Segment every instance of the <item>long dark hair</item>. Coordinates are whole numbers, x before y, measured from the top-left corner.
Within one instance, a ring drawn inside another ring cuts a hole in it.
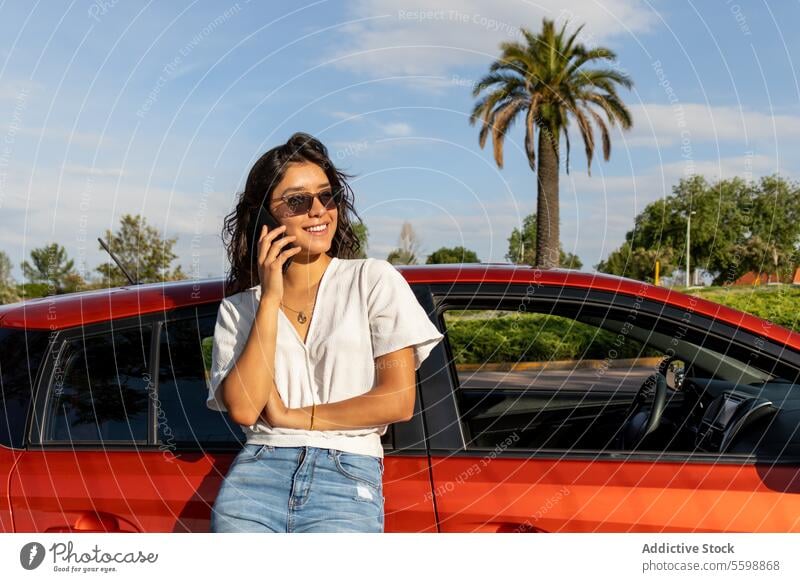
[[[256,248],[253,253],[248,246],[247,230],[253,228],[260,207],[265,200],[270,200],[275,187],[283,178],[290,163],[310,162],[319,166],[325,173],[333,192],[339,192],[337,207],[338,220],[328,256],[346,259],[360,256],[361,244],[352,227],[350,214],[362,222],[354,207],[354,194],[347,181],[352,176],[337,169],[328,156],[327,148],[318,140],[307,133],[297,132],[284,144],[271,149],[258,159],[249,172],[244,191],[239,194],[235,209],[225,217],[222,235],[231,268],[225,283],[224,293],[226,297],[260,284],[256,260]]]

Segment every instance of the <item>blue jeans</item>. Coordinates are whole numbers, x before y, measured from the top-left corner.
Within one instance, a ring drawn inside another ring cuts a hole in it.
[[[309,446],[280,447],[269,445],[245,444],[232,463],[215,500],[211,514],[211,532],[369,532],[382,533],[384,526],[384,502],[382,481],[384,466],[382,458],[332,449]]]

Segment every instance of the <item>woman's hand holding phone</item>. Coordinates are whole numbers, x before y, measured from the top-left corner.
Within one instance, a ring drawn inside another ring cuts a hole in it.
[[[300,252],[301,248],[297,246],[282,251],[284,246],[297,237],[293,235],[286,235],[277,240],[275,238],[285,231],[285,224],[270,230],[264,225],[258,241],[258,271],[261,288],[261,301],[270,300],[278,304],[282,301],[283,293],[283,264],[290,257]]]
[[[264,224],[258,240],[258,251],[257,260],[259,279],[261,287],[261,304],[274,303],[278,309],[283,296],[283,265],[287,259],[301,251],[300,247],[295,246],[287,249],[282,248],[297,237],[290,235],[280,236],[285,230],[285,226],[281,225],[270,229]],[[267,402],[260,415],[272,426],[281,426],[287,413],[287,409],[273,383],[268,390]]]

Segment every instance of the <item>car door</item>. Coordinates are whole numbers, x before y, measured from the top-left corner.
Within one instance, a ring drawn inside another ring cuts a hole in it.
[[[14,533],[14,526],[11,510],[9,485],[17,462],[24,453],[26,440],[25,427],[30,412],[35,383],[48,348],[48,331],[41,330],[0,327],[0,420],[0,481],[0,533]]]
[[[205,403],[208,391],[207,380],[210,367],[211,349],[218,306],[217,302],[172,310],[153,322],[156,340],[153,355],[151,386],[151,422],[149,426],[148,479],[152,484],[146,488],[154,510],[142,517],[144,531],[177,532],[209,532],[211,508],[227,471],[245,441],[241,427],[230,421],[227,414],[208,409]]]
[[[148,393],[152,326],[135,321],[119,321],[114,326],[107,324],[93,325],[58,333],[51,345],[51,352],[37,388],[36,400],[28,429],[28,447],[18,462],[10,484],[10,503],[17,532],[121,531],[128,532],[145,531],[140,516],[151,498],[152,482],[149,478],[147,428],[150,411]]]
[[[154,389],[154,433],[159,452],[149,463],[164,501],[161,511],[169,531],[209,531],[210,510],[223,479],[242,444],[243,434],[241,428],[228,420],[227,414],[208,409],[206,403],[216,309],[215,305],[183,309],[155,324],[161,339],[155,366],[159,371]],[[410,421],[391,425],[382,439],[385,456],[384,487],[385,531],[422,531],[436,528],[430,495],[430,481],[421,414],[418,406],[415,416]]]
[[[383,479],[384,499],[384,531],[388,533],[432,533],[438,531],[426,438],[426,429],[423,416],[424,400],[421,388],[427,378],[437,373],[437,364],[428,357],[416,372],[417,389],[413,417],[407,421],[391,424],[384,438],[384,474]],[[433,317],[428,286],[421,284],[410,284],[411,288],[418,300],[429,316]]]
[[[46,369],[40,384],[28,451],[22,456],[11,484],[11,503],[17,522],[17,531],[82,531],[209,532],[210,510],[227,470],[243,444],[242,428],[231,423],[226,414],[206,408],[208,372],[218,303],[183,308],[133,321],[99,325],[62,333],[53,345],[52,364]],[[384,480],[386,531],[435,531],[436,523],[430,491],[430,475],[419,401],[413,419],[390,426],[383,440],[386,454]]]
[[[434,494],[440,530],[448,532],[735,531],[797,531],[800,497],[793,483],[799,473],[797,459],[701,451],[680,442],[661,449],[652,445],[633,450],[622,449],[616,439],[638,385],[648,378],[661,354],[646,340],[647,334],[630,331],[657,330],[658,322],[670,322],[671,339],[694,328],[699,335],[712,329],[717,339],[739,333],[714,321],[652,301],[575,289],[489,284],[432,285],[440,328],[447,336],[437,357],[446,374],[440,374],[422,389],[436,402],[427,417]],[[631,326],[617,325],[611,333],[605,320],[595,314],[614,312]],[[681,394],[672,394],[668,406],[681,411]],[[589,308],[595,309],[593,318],[576,315]],[[593,330],[583,322],[594,321],[599,327]],[[502,311],[500,318],[485,314]],[[644,342],[629,341],[634,337],[645,338]]]

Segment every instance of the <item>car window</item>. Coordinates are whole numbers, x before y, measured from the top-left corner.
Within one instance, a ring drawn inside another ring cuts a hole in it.
[[[99,442],[147,442],[148,397],[151,330],[149,326],[119,329],[105,333],[71,339],[65,342],[55,370],[55,379],[50,391],[44,441],[66,443]]]
[[[210,377],[213,334],[216,321],[216,309],[206,306],[175,312],[157,325],[128,326],[114,331],[81,335],[65,340],[55,363],[47,403],[42,443],[148,443],[148,399],[152,404],[157,446],[167,450],[239,447],[244,440],[242,428],[231,421],[227,413],[214,411],[206,406]],[[150,360],[152,330],[159,329],[157,372]],[[393,447],[394,426],[381,439],[385,449]],[[10,378],[12,368],[3,361],[3,379]],[[15,415],[21,422],[19,433],[24,428],[25,414]],[[9,381],[5,386],[17,385]]]
[[[25,427],[37,375],[48,345],[48,333],[44,331],[0,328],[0,420],[0,446],[20,448],[25,445]]]
[[[475,298],[469,304],[482,309],[461,310],[463,300],[442,302],[442,319],[454,368],[455,396],[464,441],[467,449],[516,448],[565,452],[642,451],[666,453],[718,452],[710,443],[702,444],[704,413],[724,392],[737,392],[741,398],[753,396],[780,403],[798,394],[798,371],[790,355],[775,357],[774,345],[698,315],[656,303],[597,295],[582,297],[576,292],[573,297],[546,297],[544,293],[523,305],[516,296]],[[748,432],[727,453],[746,453],[753,448],[768,419],[766,415],[748,421]],[[668,391],[663,407],[652,417],[656,371],[663,371]],[[640,430],[651,417],[657,419],[645,433]],[[639,389],[641,400],[633,400]],[[509,309],[484,309],[489,306]]]
[[[227,413],[210,410],[206,404],[210,383],[214,327],[216,322],[216,311],[209,313],[203,313],[188,310],[195,315],[182,315],[173,320],[165,322],[161,332],[160,348],[159,397],[156,403],[159,446],[163,448],[211,447],[244,442],[245,438],[241,427],[231,421]],[[394,445],[394,425],[390,425],[381,439],[384,449],[392,449]]]
[[[243,442],[244,436],[241,427],[230,421],[227,413],[210,410],[206,405],[211,361],[211,352],[216,315],[211,314],[165,321],[161,329],[160,342],[158,397],[155,401],[158,428],[157,433],[159,446],[170,448],[212,446],[216,444]]]
[[[523,313],[513,310],[450,310],[444,312],[444,320],[457,375],[456,400],[468,449],[494,447],[564,449],[606,449],[613,446],[614,436],[623,420],[623,413],[642,384],[653,372],[664,353],[641,342],[568,317],[547,313]]]

